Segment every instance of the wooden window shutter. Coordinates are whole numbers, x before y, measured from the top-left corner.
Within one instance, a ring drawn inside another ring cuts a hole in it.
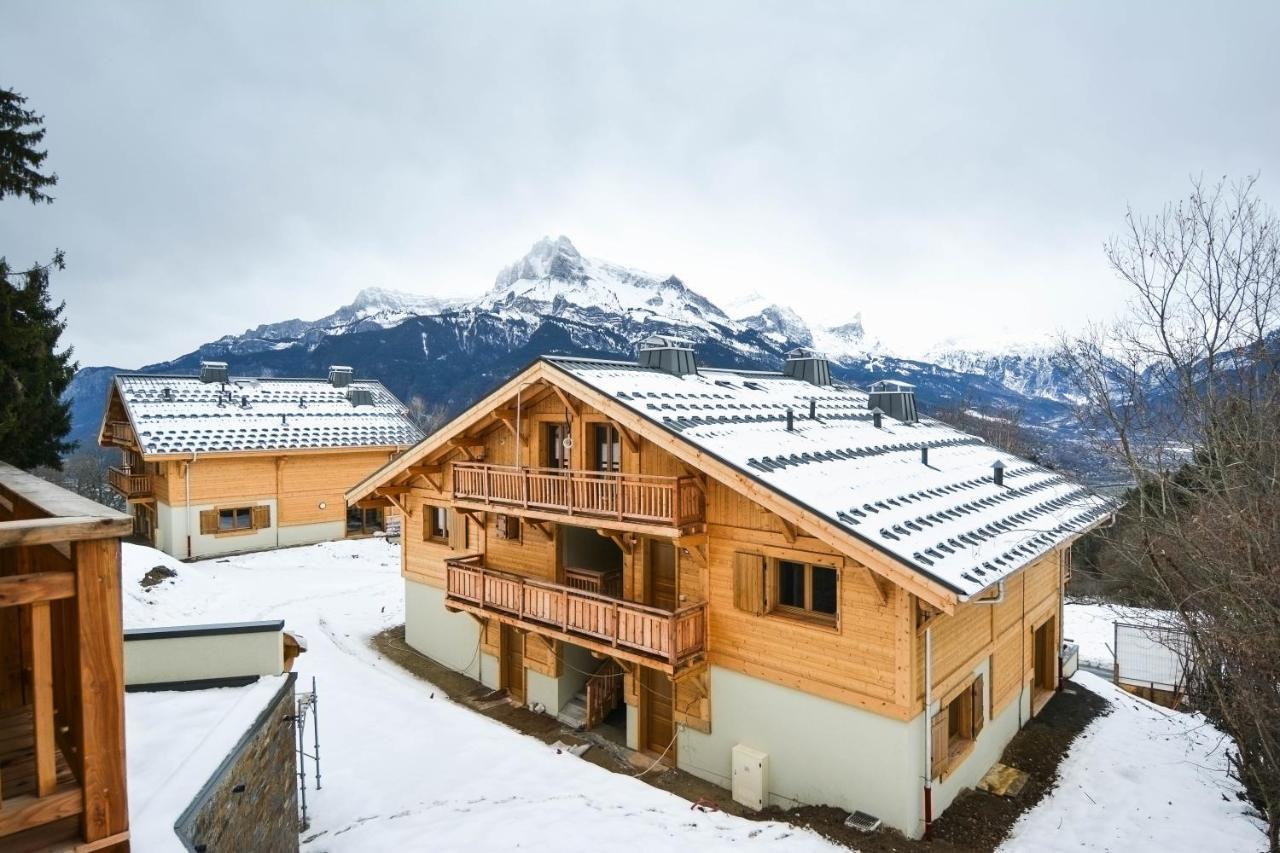
[[[736,553],[734,560],[734,606],[738,609],[760,616],[764,612],[765,598],[765,558],[760,554]]]
[[[254,529],[262,529],[271,527],[271,510],[270,506],[263,505],[253,507],[253,525]]]
[[[949,751],[948,728],[949,713],[947,707],[943,707],[941,711],[933,716],[931,723],[931,756],[930,779],[939,778],[945,770]]]
[[[212,509],[199,512],[200,534],[214,534],[218,532],[219,514],[217,509]]]
[[[984,680],[982,675],[978,675],[970,690],[972,706],[972,737],[976,739],[983,728],[984,722]]]

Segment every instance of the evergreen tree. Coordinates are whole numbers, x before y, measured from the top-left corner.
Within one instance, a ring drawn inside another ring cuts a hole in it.
[[[63,268],[63,253],[57,250],[49,263],[14,271],[0,255],[0,459],[25,469],[40,465],[61,468],[61,455],[75,447],[64,439],[70,428],[69,406],[61,398],[76,370],[69,347],[59,352],[57,344],[66,324],[61,318],[65,304],[52,305],[48,290],[50,271]],[[48,153],[38,148],[44,137],[43,118],[25,108],[26,99],[11,90],[0,88],[0,201],[10,196],[25,197],[34,204],[53,201],[45,190],[57,183],[57,175],[40,172]]]

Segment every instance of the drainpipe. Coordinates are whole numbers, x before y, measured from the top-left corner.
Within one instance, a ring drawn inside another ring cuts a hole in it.
[[[191,467],[197,460],[197,451],[192,450],[191,461],[184,463],[185,510],[186,532],[186,555],[189,560],[192,556],[192,542],[190,508],[191,493],[190,486]]]
[[[925,767],[924,802],[925,840],[932,840],[932,825],[933,821],[932,808],[932,715],[931,711],[932,701],[932,641],[931,634],[932,626],[926,626],[924,637],[925,641],[924,666],[925,670],[924,709],[924,745]]]
[[[1005,600],[1006,590],[1006,582],[1002,578],[997,585],[997,593],[995,597],[979,599],[970,599],[968,603],[976,605],[993,605],[1001,603]]]

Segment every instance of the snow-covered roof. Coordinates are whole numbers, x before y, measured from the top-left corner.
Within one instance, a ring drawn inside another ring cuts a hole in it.
[[[976,594],[1102,520],[1115,506],[1059,474],[986,444],[983,440],[931,419],[908,423],[885,416],[877,429],[864,392],[842,384],[821,386],[775,373],[700,368],[698,375],[679,376],[629,363],[550,356],[546,360],[588,385],[910,567],[965,596]],[[998,459],[1004,466],[1004,485],[995,485],[992,468]],[[787,409],[794,413],[794,430],[787,431]],[[927,464],[922,461],[921,447],[929,447]],[[812,400],[817,418],[808,418]]]
[[[338,389],[323,379],[232,378],[228,384],[201,382],[198,377],[125,374],[116,376],[116,388],[134,426],[143,455],[362,448],[409,446],[423,438],[399,400],[377,381],[358,380]],[[365,395],[353,391],[369,393],[370,404],[352,405]]]

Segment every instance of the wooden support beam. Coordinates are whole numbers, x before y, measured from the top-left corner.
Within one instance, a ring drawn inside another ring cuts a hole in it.
[[[448,441],[449,446],[460,451],[466,455],[468,461],[477,461],[483,457],[484,447],[483,443],[477,441],[472,437],[463,436],[461,437],[453,438]]]
[[[9,576],[0,578],[0,607],[14,606],[74,597],[75,593],[75,574],[69,571],[58,571],[54,572],[39,572]]]
[[[886,579],[864,566],[863,569],[869,581],[877,593],[882,607],[888,605],[892,594],[893,584]]]
[[[680,546],[701,568],[706,568],[708,564],[708,558],[705,549],[705,544],[681,544]],[[683,540],[677,540],[678,544]]]
[[[603,537],[611,539],[625,554],[630,555],[634,548],[636,538],[634,534],[621,533],[617,531],[602,529],[596,529],[597,534]]]
[[[556,385],[552,384],[551,387],[567,410],[576,418],[580,413],[580,408],[576,401],[569,397],[563,389]]]
[[[627,446],[632,453],[638,453],[640,439],[635,433],[626,427],[621,425],[617,425],[620,434]]]
[[[0,813],[0,839],[17,832],[45,825],[52,822],[80,814],[83,806],[80,786],[71,781],[57,787],[53,793],[47,796],[24,795],[6,799]]]
[[[503,424],[510,432],[514,438],[519,439],[515,422],[517,416],[515,407],[508,407],[493,411],[493,416]]]
[[[797,539],[799,531],[796,525],[783,518],[778,517],[782,527],[784,536],[790,544],[794,544]]]
[[[388,497],[402,495],[410,492],[413,488],[405,483],[400,485],[386,485],[380,486],[374,491],[378,494]]]
[[[549,522],[533,519],[527,519],[525,523],[539,530],[546,538],[551,538],[553,534]]]

